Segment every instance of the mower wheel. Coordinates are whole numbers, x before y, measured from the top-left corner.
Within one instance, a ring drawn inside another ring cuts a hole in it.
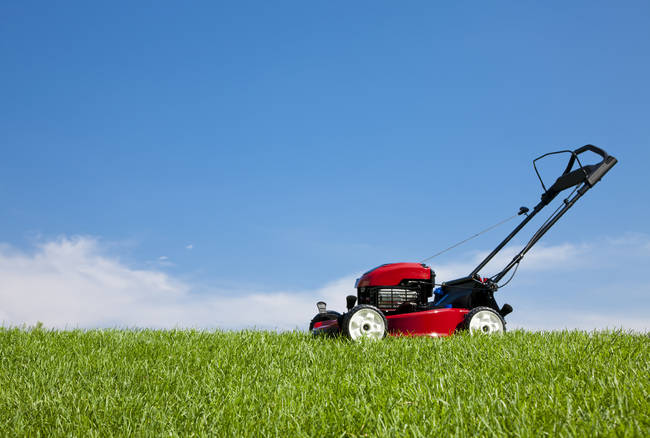
[[[335,320],[339,319],[342,315],[338,312],[334,311],[327,311],[324,315],[319,313],[314,316],[311,321],[309,325],[309,331],[311,332],[314,327],[315,323],[331,320]]]
[[[468,330],[472,333],[483,333],[488,334],[501,333],[505,332],[505,319],[496,311],[489,307],[480,306],[473,309],[467,314],[462,324],[462,329]]]
[[[383,339],[387,335],[388,325],[387,319],[381,310],[371,305],[357,305],[344,315],[342,326],[342,331],[344,335],[355,341],[364,338],[375,340]]]

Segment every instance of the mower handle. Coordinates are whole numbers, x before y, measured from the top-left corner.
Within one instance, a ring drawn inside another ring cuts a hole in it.
[[[617,162],[616,158],[608,154],[604,150],[593,145],[588,144],[575,150],[566,150],[547,153],[533,160],[535,170],[544,190],[539,203],[535,206],[530,214],[522,209],[526,216],[520,224],[471,272],[470,277],[477,276],[479,271],[537,214],[557,196],[562,191],[571,187],[580,186],[564,201],[564,205],[554,212],[535,233],[529,242],[513,259],[503,270],[489,279],[497,284],[513,267],[518,265],[521,260],[530,249],[575,203],[581,197],[599,181]],[[558,177],[552,186],[547,189],[543,182],[536,166],[537,161],[547,156],[562,153],[570,153],[571,157],[564,173]],[[578,156],[586,151],[590,151],[602,157],[602,161],[596,164],[583,166]],[[577,160],[579,168],[571,170]]]
[[[568,163],[563,175],[570,172],[577,158],[580,165],[582,165],[577,157],[581,154],[587,151],[593,152],[601,156],[603,159],[599,165],[606,160],[609,156],[606,151],[600,148],[590,144],[581,147],[571,152],[571,156]]]
[[[602,149],[593,145],[589,144],[574,150],[564,150],[545,154],[535,159],[533,162],[535,170],[545,192],[542,197],[549,201],[553,198],[560,192],[568,188],[584,182],[590,187],[597,183],[618,161]],[[562,153],[569,153],[571,156],[564,172],[560,175],[552,186],[548,189],[543,182],[536,166],[537,161],[547,156]],[[583,166],[580,160],[579,155],[587,151],[592,152],[602,157],[602,161],[596,164]],[[579,167],[573,171],[573,167],[577,160]]]
[[[595,184],[617,163],[617,159],[611,156],[604,150],[591,144],[588,144],[575,150],[570,158],[565,174],[571,170],[575,160],[579,162],[578,155],[586,151],[590,151],[599,155],[603,158],[602,161],[592,166],[589,172],[586,172],[586,181],[590,187]]]

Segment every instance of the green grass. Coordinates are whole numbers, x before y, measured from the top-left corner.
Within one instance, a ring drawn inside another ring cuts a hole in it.
[[[0,329],[0,436],[49,436],[56,435],[93,436],[130,435],[167,436],[427,436],[650,436],[650,336],[617,332],[588,333],[580,332],[531,333],[515,332],[495,337],[460,335],[445,339],[389,338],[382,342],[354,344],[340,339],[314,339],[303,333],[278,333],[258,331],[227,332],[124,330],[63,331]]]

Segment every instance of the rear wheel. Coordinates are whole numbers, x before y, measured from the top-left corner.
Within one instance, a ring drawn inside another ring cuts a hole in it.
[[[328,311],[324,314],[319,313],[314,316],[309,325],[309,331],[311,332],[314,327],[315,323],[331,320],[335,320],[339,319],[342,315],[338,312],[334,311]]]
[[[492,334],[505,332],[505,320],[500,314],[493,309],[488,307],[476,307],[467,314],[463,323],[463,328],[470,331],[472,333],[477,333]]]
[[[375,340],[383,339],[387,335],[388,324],[386,318],[381,310],[371,305],[358,305],[345,314],[343,321],[343,325],[342,330],[344,335],[348,336],[352,340],[357,340],[364,338]]]

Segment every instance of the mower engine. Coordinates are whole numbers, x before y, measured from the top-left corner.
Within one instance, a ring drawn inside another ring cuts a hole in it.
[[[434,271],[425,264],[415,263],[393,263],[379,266],[365,273],[357,281],[355,287],[357,291],[358,303],[371,305],[380,309],[384,312],[390,312],[397,311],[401,313],[411,311],[421,310],[427,307],[428,298],[432,296],[435,277]]]

